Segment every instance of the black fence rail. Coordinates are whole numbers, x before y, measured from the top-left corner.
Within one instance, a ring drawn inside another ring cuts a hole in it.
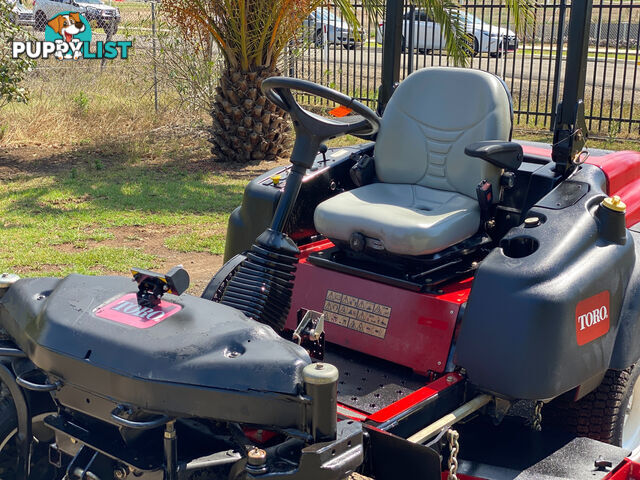
[[[558,99],[554,86],[563,79],[568,19],[572,4],[567,0],[547,0],[536,7],[533,23],[523,32],[516,32],[512,13],[503,5],[491,0],[477,0],[459,4],[458,17],[466,26],[468,37],[475,54],[469,61],[468,67],[492,72],[504,79],[512,93],[517,126],[544,130],[551,127],[552,115]],[[640,106],[633,105],[640,94],[637,87],[640,64],[640,0],[595,1],[590,32],[585,99],[588,127],[592,134],[614,138],[640,138]],[[375,106],[382,73],[382,40],[384,33],[384,16],[370,17],[359,2],[353,5],[362,28],[360,37],[341,20],[339,12],[335,6],[321,7],[305,24],[301,41],[291,47],[286,66],[289,75],[308,79],[335,88]],[[426,66],[453,65],[447,54],[441,26],[431,20],[424,11],[407,3],[403,20],[403,51],[401,61],[401,78],[405,77],[415,70]]]

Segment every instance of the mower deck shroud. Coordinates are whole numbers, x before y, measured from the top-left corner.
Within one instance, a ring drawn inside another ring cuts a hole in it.
[[[110,412],[119,402],[141,407],[148,411],[167,413],[178,416],[194,416],[277,425],[283,428],[302,428],[305,408],[301,371],[311,360],[304,349],[278,336],[268,327],[248,318],[234,309],[190,295],[165,295],[165,299],[182,307],[179,312],[149,328],[140,329],[98,317],[95,310],[117,298],[136,291],[135,282],[124,277],[94,277],[71,275],[63,279],[45,278],[19,280],[0,301],[0,324],[35,365],[62,381],[57,396],[73,407],[112,422]]]

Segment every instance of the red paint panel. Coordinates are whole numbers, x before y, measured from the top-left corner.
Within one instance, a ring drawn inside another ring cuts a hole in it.
[[[610,323],[609,313],[610,305],[610,292],[606,290],[579,302],[576,307],[576,325],[577,343],[581,346],[586,344],[604,335],[609,331]]]
[[[585,162],[599,167],[605,173],[608,184],[608,188],[607,193],[612,196],[617,194],[627,205],[626,220],[627,228],[640,222],[640,152],[626,151],[621,151],[598,157],[591,157]]]
[[[394,403],[376,412],[368,417],[371,420],[380,423],[388,420],[424,401],[449,387],[454,385],[463,379],[458,373],[452,373],[443,376],[414,392],[406,396]],[[453,380],[446,380],[450,378]]]
[[[182,306],[162,300],[156,307],[143,307],[138,304],[136,293],[131,293],[123,296],[96,310],[94,314],[98,317],[141,329],[145,329],[153,326],[165,320],[181,310]]]
[[[550,145],[548,148],[526,145],[522,145],[524,155],[530,154],[531,155],[536,155],[544,157],[551,158],[552,151]]]
[[[301,308],[324,311],[328,292],[367,304],[376,304],[377,313],[371,323],[354,320],[357,314],[367,313],[360,310],[358,305],[339,305],[341,316],[347,326],[325,321],[326,341],[407,366],[420,373],[431,371],[442,372],[447,360],[459,307],[466,300],[470,286],[469,280],[449,286],[441,296],[419,293],[326,269],[309,264],[303,256],[298,266],[290,311],[286,326],[292,330],[297,326],[297,311]],[[358,325],[364,325],[369,333],[357,331]]]
[[[460,480],[489,480],[484,477],[479,477],[458,473],[456,477]],[[447,480],[448,478],[449,471],[447,470],[442,472],[441,476],[441,480]]]
[[[640,480],[640,463],[626,457],[623,462],[607,475],[603,480]]]

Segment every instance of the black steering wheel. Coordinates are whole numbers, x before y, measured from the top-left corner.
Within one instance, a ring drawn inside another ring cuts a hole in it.
[[[355,99],[334,90],[309,81],[286,77],[272,77],[263,81],[261,88],[266,97],[276,105],[286,111],[292,117],[296,138],[291,157],[291,163],[308,169],[312,166],[319,147],[323,141],[352,133],[371,135],[376,133],[380,126],[380,118],[374,111]],[[303,109],[293,97],[292,90],[309,94],[335,102],[350,109],[359,115],[350,121],[347,116],[342,120],[326,118]]]

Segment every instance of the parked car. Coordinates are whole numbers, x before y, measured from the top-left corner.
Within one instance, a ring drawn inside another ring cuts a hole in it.
[[[495,26],[484,22],[470,13],[460,10],[451,10],[452,15],[465,25],[469,40],[474,56],[480,53],[488,53],[493,56],[499,56],[505,51],[513,51],[517,49],[518,41],[515,33],[507,28]],[[441,50],[446,48],[446,43],[441,25],[435,22],[422,10],[416,9],[405,13],[403,20],[403,27],[402,48],[404,52],[409,46],[410,22],[413,15],[413,40],[411,44],[413,48],[423,51],[430,50]],[[384,21],[378,25],[376,41],[381,44],[384,31]]]
[[[328,8],[319,7],[303,21],[303,27],[310,40],[317,46],[322,46],[327,42],[330,44],[340,44],[349,49],[353,49],[362,45],[364,37],[364,31],[360,29],[360,36],[356,38],[355,31],[343,20],[335,16]]]
[[[33,11],[27,8],[22,2],[22,0],[7,0],[8,4],[11,8],[10,19],[12,22],[18,25],[31,26],[34,24],[34,18]]]
[[[105,4],[100,0],[34,0],[35,30],[44,31],[49,20],[60,13],[68,11],[81,13],[89,22],[95,21],[98,28],[103,28],[107,34],[116,34],[121,17],[119,9]]]

